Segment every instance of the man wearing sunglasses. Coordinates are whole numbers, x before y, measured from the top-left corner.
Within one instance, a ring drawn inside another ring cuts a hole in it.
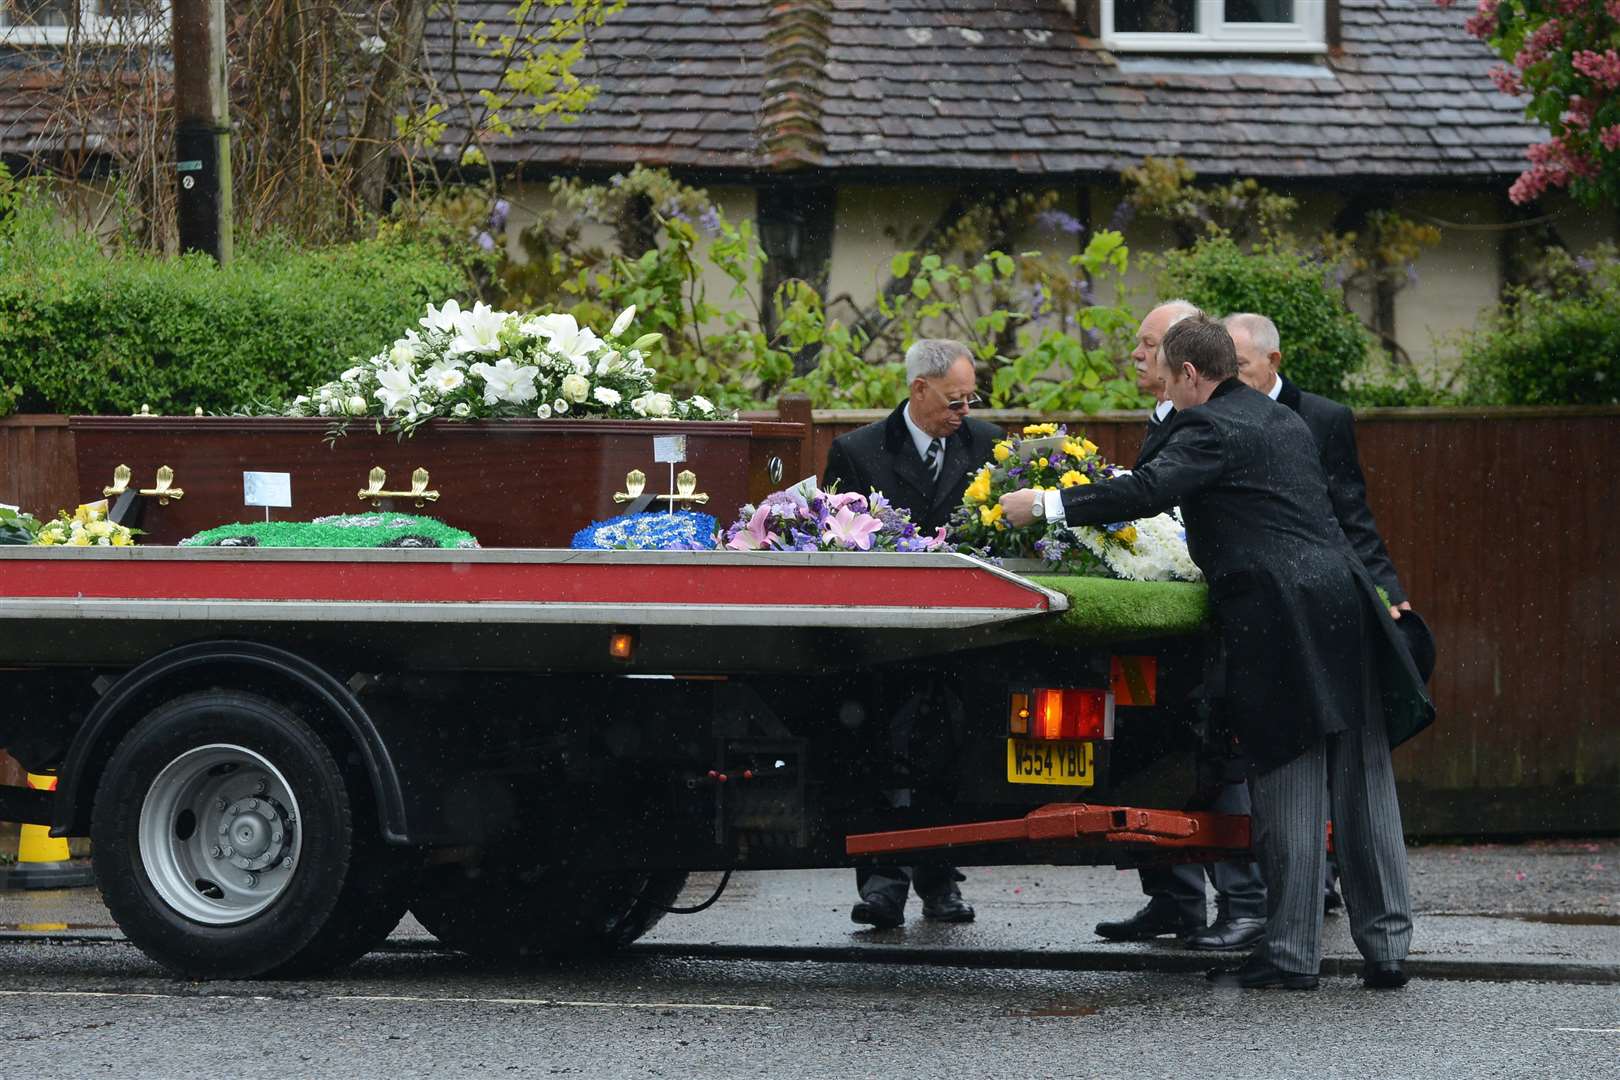
[[[931,533],[946,524],[961,499],[974,471],[991,458],[992,444],[1004,434],[993,425],[968,415],[979,403],[972,352],[960,341],[926,338],[911,345],[905,357],[909,396],[887,417],[833,440],[821,485],[859,494],[880,490],[895,506],[908,510],[920,532]],[[964,879],[952,864],[920,861],[910,866],[863,867],[857,871],[857,887],[862,899],[851,910],[852,921],[882,929],[901,925],[909,892],[915,888],[927,919],[950,922],[971,922],[975,911],[962,898],[956,882]],[[889,722],[896,759],[903,762],[925,751],[913,744],[912,733],[950,730],[949,713],[961,705],[945,687],[910,697]],[[894,786],[886,794],[892,806],[910,805],[911,788]]]

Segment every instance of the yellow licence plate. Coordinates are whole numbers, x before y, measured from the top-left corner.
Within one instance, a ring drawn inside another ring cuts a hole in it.
[[[1090,786],[1094,784],[1093,761],[1094,743],[1090,741],[1068,740],[1039,740],[1007,738],[1007,779],[1010,783]]]

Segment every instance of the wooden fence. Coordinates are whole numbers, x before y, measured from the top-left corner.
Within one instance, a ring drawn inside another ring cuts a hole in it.
[[[1436,725],[1396,755],[1408,833],[1423,835],[1537,835],[1620,831],[1620,485],[1610,473],[1620,453],[1620,408],[1484,410],[1371,410],[1358,414],[1358,437],[1374,512],[1409,594],[1436,634],[1440,659],[1433,686],[1440,717]],[[73,445],[63,417],[0,418],[0,500],[44,515],[77,502]],[[1112,461],[1133,461],[1144,428],[1141,415],[1050,416],[1086,433]],[[811,412],[803,401],[783,401],[781,419],[814,421],[805,443],[805,472],[818,471],[833,437],[884,414]],[[1027,413],[976,413],[1006,427],[1033,421]]]

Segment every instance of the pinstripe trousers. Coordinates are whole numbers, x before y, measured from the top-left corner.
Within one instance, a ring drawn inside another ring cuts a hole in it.
[[[1323,915],[1322,884],[1326,859],[1325,836],[1330,808],[1343,894],[1352,936],[1363,957],[1371,961],[1404,960],[1410,945],[1412,926],[1406,855],[1388,742],[1381,709],[1371,708],[1364,728],[1328,736],[1289,762],[1267,772],[1250,772],[1252,841],[1267,888],[1268,921],[1265,938],[1254,955],[1287,972],[1316,973],[1319,969]]]

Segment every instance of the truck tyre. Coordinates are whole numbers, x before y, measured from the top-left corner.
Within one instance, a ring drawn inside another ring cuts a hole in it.
[[[587,874],[554,867],[525,868],[483,865],[438,866],[424,876],[421,893],[411,906],[411,913],[446,946],[472,954],[495,959],[570,960],[605,954],[633,942],[651,929],[678,897],[688,875],[681,872]]]
[[[153,710],[124,737],[101,775],[92,816],[93,867],[108,909],[131,942],[172,972],[189,978],[244,978],[311,973],[345,964],[378,943],[399,921],[410,895],[406,858],[383,843],[368,787],[357,767],[345,767],[324,740],[291,709],[261,696],[224,689],[187,694]]]

